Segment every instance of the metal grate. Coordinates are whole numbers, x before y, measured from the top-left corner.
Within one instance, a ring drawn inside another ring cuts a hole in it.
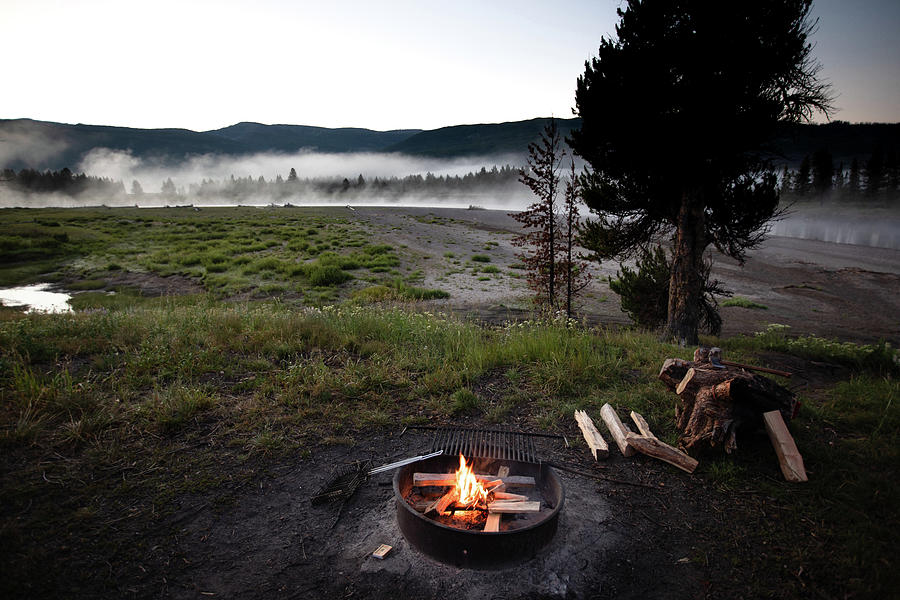
[[[311,499],[311,504],[316,505],[332,500],[349,498],[367,479],[371,461],[358,461],[338,469],[327,482]]]
[[[468,458],[481,458],[517,461],[536,464],[540,462],[537,458],[533,436],[529,434],[510,431],[454,428],[437,428],[433,441],[432,450],[443,450],[445,454],[454,455],[462,454]]]

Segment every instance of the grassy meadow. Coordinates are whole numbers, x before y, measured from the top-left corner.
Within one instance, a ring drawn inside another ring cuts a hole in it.
[[[571,414],[581,408],[596,416],[607,401],[625,418],[629,410],[641,411],[660,438],[675,444],[674,398],[655,377],[665,357],[691,358],[692,351],[660,343],[651,333],[539,319],[490,327],[412,305],[454,291],[418,289],[403,274],[417,269],[400,249],[379,241],[363,226],[332,209],[219,209],[12,210],[0,212],[0,282],[58,281],[82,291],[74,297],[75,313],[45,315],[0,308],[0,506],[0,544],[8,554],[0,575],[20,578],[39,577],[45,563],[54,558],[52,541],[105,535],[117,519],[160,518],[178,496],[211,492],[245,472],[242,466],[273,464],[285,456],[314,457],[320,448],[354,444],[369,435],[394,432],[404,425],[429,423],[514,424],[517,428],[567,433],[574,444],[581,443]],[[893,532],[900,528],[900,389],[896,354],[888,345],[860,346],[813,338],[795,338],[775,326],[756,336],[705,340],[723,347],[732,360],[761,363],[826,364],[842,375],[798,392],[804,408],[791,427],[811,475],[808,485],[788,485],[781,480],[773,453],[764,445],[750,446],[732,457],[705,455],[695,476],[722,498],[735,497],[735,522],[764,554],[727,547],[731,560],[763,569],[786,562],[803,565],[806,574],[786,579],[782,588],[758,590],[760,596],[792,596],[813,584],[825,597],[868,596],[898,584]],[[179,276],[191,284],[190,293],[152,297],[119,282],[138,275]],[[756,508],[772,503],[784,509],[776,527],[759,526]]]

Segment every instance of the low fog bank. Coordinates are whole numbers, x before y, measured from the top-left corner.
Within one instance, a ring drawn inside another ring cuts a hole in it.
[[[832,203],[799,203],[789,207],[787,216],[771,224],[770,235],[835,243],[894,249],[900,249],[900,203],[881,204],[877,205]]]
[[[456,159],[439,159],[387,153],[334,153],[300,152],[291,154],[265,153],[242,156],[201,155],[188,157],[175,167],[134,157],[131,153],[100,148],[92,151],[78,167],[79,171],[124,182],[127,187],[136,179],[147,192],[161,191],[166,180],[171,180],[177,189],[187,190],[189,186],[205,180],[224,181],[233,178],[262,178],[270,183],[280,177],[286,179],[293,168],[299,179],[355,179],[362,175],[366,180],[400,178],[412,175],[459,176],[502,165],[520,166],[521,158],[512,156],[469,157]]]
[[[18,174],[5,170],[5,181],[0,183],[0,207],[46,207],[122,206],[156,207],[173,206],[358,205],[436,206],[466,208],[472,205],[488,209],[521,210],[531,202],[528,190],[518,182],[518,166],[510,156],[455,159],[438,159],[373,153],[330,154],[306,152],[291,154],[259,154],[240,157],[206,155],[190,157],[175,167],[165,166],[162,162],[142,160],[127,152],[95,149],[77,169],[89,175],[75,177],[85,184],[78,188],[63,186],[60,181],[72,181],[72,173],[23,171]]]

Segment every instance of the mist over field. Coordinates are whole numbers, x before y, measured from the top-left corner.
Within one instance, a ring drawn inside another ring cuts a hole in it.
[[[522,162],[521,156],[503,155],[446,159],[412,156],[396,153],[328,153],[305,151],[290,154],[270,152],[238,156],[227,156],[210,154],[190,156],[176,165],[169,160],[139,158],[130,152],[99,148],[89,152],[77,167],[76,172],[123,183],[115,193],[88,190],[77,194],[18,192],[8,186],[0,188],[0,207],[156,206],[190,204],[198,206],[287,204],[302,205],[342,204],[465,207],[475,204],[479,207],[518,210],[531,203],[530,192],[518,182],[517,171]],[[292,168],[297,178],[290,179]],[[141,193],[135,193],[135,181]]]
[[[232,177],[264,177],[266,181],[274,181],[277,176],[287,178],[291,168],[295,169],[300,179],[356,178],[362,174],[366,179],[400,177],[425,174],[459,176],[495,165],[513,164],[517,166],[521,158],[513,156],[469,157],[453,159],[440,159],[389,153],[335,153],[301,152],[291,154],[263,153],[244,156],[222,156],[209,154],[191,157],[174,167],[136,158],[129,152],[116,151],[100,148],[89,153],[77,169],[88,174],[122,180],[127,185],[134,179],[139,180],[146,192],[158,192],[166,179],[171,178],[177,187],[186,187],[191,183],[198,183],[203,179],[223,180]]]

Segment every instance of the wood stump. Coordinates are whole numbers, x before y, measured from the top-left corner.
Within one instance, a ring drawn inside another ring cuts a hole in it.
[[[796,402],[793,393],[768,378],[737,368],[730,367],[718,368],[709,362],[709,353],[696,352],[694,362],[670,358],[664,362],[658,377],[673,391],[678,394],[680,401],[676,408],[676,425],[682,433],[680,446],[690,449],[706,443],[713,447],[721,444],[728,454],[737,448],[736,435],[741,430],[754,430],[764,427],[763,413],[775,410],[780,411],[786,422],[793,416]]]

